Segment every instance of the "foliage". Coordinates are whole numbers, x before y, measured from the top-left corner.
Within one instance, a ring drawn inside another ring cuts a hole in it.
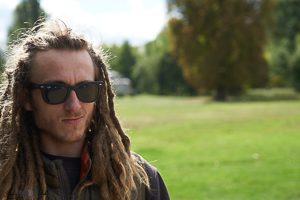
[[[158,86],[156,74],[158,64],[158,60],[157,57],[153,56],[140,56],[134,68],[132,76],[133,80],[133,86],[137,94],[138,93],[147,93],[154,94],[158,93]]]
[[[162,56],[159,61],[157,69],[157,80],[159,87],[159,91],[158,93],[163,95],[174,94],[180,95],[189,94],[193,94],[193,89],[191,88],[186,84],[182,74],[181,68],[180,67],[175,59],[170,53],[166,52]]]
[[[30,28],[39,23],[46,17],[46,13],[44,11],[40,6],[39,0],[22,0],[17,6],[14,11],[13,22],[9,29],[8,35],[9,37],[8,41],[9,43],[13,41],[18,38],[18,34],[21,34],[23,30],[21,29],[26,28]],[[40,21],[36,20],[40,19]]]
[[[299,46],[300,42],[298,36],[300,32],[300,26],[299,22],[300,18],[300,1],[283,1],[277,0],[276,7],[274,11],[274,26],[271,30],[271,40],[268,49],[268,53],[272,56],[269,58],[270,70],[270,86],[294,86],[295,89],[299,91],[300,84],[299,71],[300,66],[299,57]]]
[[[300,92],[300,34],[299,34],[296,41],[297,41],[296,45],[298,45],[294,48],[296,48],[294,52],[291,56],[290,63],[289,63],[291,70],[291,81],[292,85],[296,91]]]
[[[117,99],[117,109],[124,127],[128,128],[134,151],[140,154],[159,170],[168,188],[172,199],[179,200],[196,200],[200,199],[219,200],[275,200],[299,199],[300,194],[299,188],[300,152],[300,137],[299,133],[300,125],[299,101],[286,101],[239,103],[224,103],[208,102],[206,98],[194,97],[175,98],[171,97],[138,96]]]
[[[168,29],[166,26],[160,33],[155,40],[147,43],[144,47],[143,52],[140,53],[137,63],[133,72],[133,79],[134,85],[138,92],[145,92],[154,94],[173,95],[188,95],[193,94],[194,91],[188,86],[186,82],[183,78],[181,68],[178,64],[174,57],[170,53],[169,46],[168,33]]]
[[[299,24],[300,16],[300,1],[286,1],[279,0],[275,1],[277,2],[276,8],[274,13],[275,21],[273,33],[274,41],[279,43],[283,40],[286,40],[288,52],[293,52],[295,49],[296,45],[296,37],[299,32],[300,32],[300,22]]]
[[[133,52],[133,48],[128,41],[125,41],[119,49],[118,49],[115,47],[116,52],[118,53],[116,59],[116,61],[112,66],[113,69],[119,72],[124,76],[130,78],[132,77],[132,69],[136,62],[136,58]]]
[[[287,41],[283,39],[281,43],[274,44],[276,43],[272,42],[269,42],[271,43],[267,45],[266,51],[268,55],[267,61],[268,61],[270,71],[269,72],[269,86],[272,87],[285,87],[290,85],[290,65],[289,67],[290,54],[287,48]]]
[[[102,44],[102,47],[107,54],[108,56],[109,61],[108,59],[108,61],[111,69],[117,71],[118,67],[118,61],[120,53],[121,46],[119,46],[115,44],[110,45],[106,44]]]
[[[159,85],[157,80],[158,66],[160,60],[163,54],[166,50],[166,40],[165,35],[163,30],[157,37],[156,39],[145,44],[141,50],[139,51],[139,55],[137,59],[137,62],[134,68],[133,73],[133,81],[134,89],[135,87],[137,93],[145,93],[158,94],[159,92]]]
[[[241,94],[246,88],[253,87],[258,87],[266,85],[268,74],[267,64],[263,55],[263,49],[266,39],[265,26],[269,16],[272,5],[271,0],[260,1],[242,0],[238,1],[234,0],[215,1],[205,0],[169,0],[168,5],[171,18],[169,22],[171,30],[171,39],[172,49],[174,54],[182,66],[185,78],[189,83],[192,86],[200,92],[216,91],[215,99],[224,100],[228,94]]]
[[[0,75],[4,70],[5,58],[4,51],[3,53],[2,49],[0,49]]]

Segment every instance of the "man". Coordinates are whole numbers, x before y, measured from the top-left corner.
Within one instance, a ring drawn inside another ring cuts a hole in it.
[[[169,199],[166,188],[158,172],[138,155],[131,152],[129,139],[122,129],[114,110],[113,94],[108,75],[103,53],[99,52],[81,36],[76,34],[63,23],[59,21],[50,21],[34,29],[15,45],[11,47],[5,74],[2,78],[0,124],[0,199],[83,199],[110,199],[114,200],[145,199]]]

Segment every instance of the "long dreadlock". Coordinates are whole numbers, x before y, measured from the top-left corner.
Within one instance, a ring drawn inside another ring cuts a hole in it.
[[[96,49],[80,35],[76,34],[62,22],[57,20],[53,20],[44,23],[34,28],[24,35],[20,41],[11,46],[6,65],[6,71],[2,77],[2,81],[0,101],[0,192],[0,199],[19,199],[18,194],[21,191],[27,191],[27,199],[33,199],[33,194],[38,192],[41,199],[46,199],[47,188],[42,159],[39,146],[39,135],[31,113],[25,110],[23,103],[27,94],[26,86],[28,85],[33,58],[37,52],[53,49],[80,50],[87,50],[92,59],[96,69],[96,79],[103,81],[100,98],[96,101],[95,111],[89,128],[92,134],[92,139],[91,143],[93,153],[92,174],[92,180],[85,183],[86,187],[91,184],[98,184],[101,199],[122,199],[129,200],[131,193],[136,187],[135,180],[139,180],[143,184],[148,185],[148,179],[146,173],[131,154],[130,149],[130,140],[123,130],[116,115],[114,108],[114,94],[109,79],[107,68],[105,61],[106,56],[100,48]]]

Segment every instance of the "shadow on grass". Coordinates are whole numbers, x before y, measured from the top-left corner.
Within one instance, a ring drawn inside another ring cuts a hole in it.
[[[294,100],[300,100],[300,93],[295,92],[293,89],[287,88],[274,88],[272,89],[255,89],[249,90],[246,94],[239,96],[230,96],[228,99],[229,102],[242,102],[261,101],[275,101]]]

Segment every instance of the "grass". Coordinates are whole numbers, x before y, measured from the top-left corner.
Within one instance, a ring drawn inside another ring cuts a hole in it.
[[[234,97],[230,99],[233,101],[270,101],[289,100],[299,100],[300,98],[300,94],[295,91],[294,89],[290,88],[274,88],[270,89],[254,89],[247,91],[247,93],[239,97]]]
[[[261,102],[262,101],[221,103],[211,102],[207,99],[198,97],[171,97],[137,96],[117,99],[116,107],[123,125],[131,137],[133,150],[140,154],[158,168],[164,179],[172,199],[177,200],[266,200],[293,200],[300,199],[300,100],[292,100]]]

